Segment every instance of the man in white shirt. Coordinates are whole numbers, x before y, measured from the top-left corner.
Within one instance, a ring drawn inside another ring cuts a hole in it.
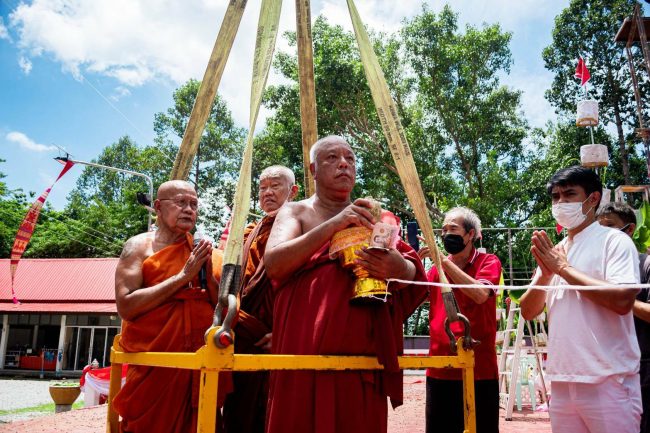
[[[585,286],[603,286],[597,290],[581,290],[563,289],[549,290],[529,289],[521,299],[521,314],[528,320],[537,316],[548,306],[549,330],[547,376],[551,381],[553,390],[550,411],[553,432],[588,433],[638,433],[641,411],[639,372],[640,353],[635,333],[632,312],[637,290],[621,289],[615,285],[639,283],[638,254],[631,239],[622,232],[599,226],[594,217],[601,199],[602,185],[599,176],[590,169],[575,166],[560,170],[548,182],[547,189],[552,199],[552,213],[559,225],[567,228],[568,236],[555,246],[544,231],[533,232],[531,252],[539,266],[531,284],[550,286],[570,285]]]

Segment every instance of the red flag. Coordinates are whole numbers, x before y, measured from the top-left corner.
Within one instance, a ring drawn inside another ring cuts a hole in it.
[[[27,213],[20,226],[16,235],[10,258],[11,289],[12,293],[13,303],[19,303],[14,291],[14,277],[19,262],[30,240],[32,235],[42,208],[53,186],[75,163],[67,161],[64,167],[55,181],[32,205]]]
[[[576,68],[575,74],[575,78],[579,79],[581,82],[580,86],[584,86],[590,78],[590,73],[586,66],[586,64],[581,56],[578,61],[578,64]]]

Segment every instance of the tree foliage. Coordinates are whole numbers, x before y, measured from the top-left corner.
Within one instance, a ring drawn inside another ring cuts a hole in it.
[[[516,174],[528,158],[522,143],[528,127],[520,114],[520,93],[500,85],[499,74],[508,71],[511,63],[510,36],[496,25],[458,29],[456,15],[447,7],[438,15],[426,9],[394,35],[372,34],[372,40],[403,123],[433,216],[439,218],[442,210],[461,204],[474,206],[489,224],[510,222],[515,217],[502,218],[504,202],[518,201],[514,190],[503,186],[516,182]],[[382,200],[408,220],[413,218],[382,132],[365,77],[354,35],[328,23],[324,17],[318,17],[313,27],[315,77],[319,135],[338,134],[347,138],[359,158],[357,195],[370,195]],[[259,153],[273,146],[282,148],[280,155],[286,163],[301,173],[297,53],[280,52],[274,66],[290,82],[267,89],[265,102],[274,112],[259,140]],[[295,47],[295,33],[286,33],[289,45]]]
[[[625,135],[638,125],[630,72],[622,44],[614,42],[614,36],[625,18],[632,15],[636,0],[572,0],[569,6],[556,17],[552,44],[545,48],[542,55],[547,68],[555,74],[551,88],[546,93],[546,97],[556,108],[558,113],[572,119],[574,115],[577,102],[586,99],[574,75],[578,57],[585,56],[592,79],[588,82],[589,97],[598,100],[601,122],[606,126],[611,123],[616,129],[618,147],[616,155],[618,157],[624,183],[629,184],[635,175],[630,173],[630,159],[637,156],[634,143]],[[648,94],[648,76],[638,69],[643,94]],[[586,139],[583,144],[590,143]],[[648,114],[646,109],[644,116]]]

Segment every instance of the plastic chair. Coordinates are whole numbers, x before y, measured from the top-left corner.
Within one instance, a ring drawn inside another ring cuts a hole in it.
[[[536,407],[536,392],[533,377],[533,373],[536,368],[536,362],[533,356],[527,355],[521,355],[519,362],[519,373],[516,385],[515,394],[516,404],[518,412],[522,410],[522,387],[527,387],[529,394],[533,412]]]

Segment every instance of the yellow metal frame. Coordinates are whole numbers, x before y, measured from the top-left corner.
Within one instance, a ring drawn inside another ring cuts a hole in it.
[[[108,402],[107,425],[106,433],[118,433],[118,414],[113,410],[112,401],[121,388],[121,372],[123,363],[135,365],[189,369],[201,371],[197,433],[214,433],[217,407],[218,378],[221,371],[299,370],[367,370],[384,369],[375,357],[363,356],[278,355],[260,355],[234,354],[234,349],[232,345],[225,349],[219,349],[213,344],[208,344],[193,353],[154,352],[126,353],[119,350],[120,335],[116,335],[111,350],[111,375]],[[455,368],[462,369],[465,433],[476,433],[476,422],[474,380],[474,354],[472,350],[464,350],[461,339],[458,339],[458,356],[426,356],[398,357],[400,369]],[[206,341],[211,342],[218,328],[213,328],[208,331]]]

